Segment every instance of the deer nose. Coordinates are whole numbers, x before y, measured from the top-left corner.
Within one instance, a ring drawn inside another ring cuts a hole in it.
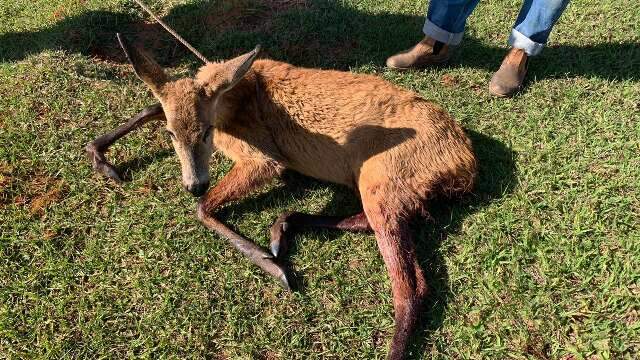
[[[186,185],[184,186],[186,190],[190,192],[193,196],[198,197],[202,196],[207,190],[209,186],[209,182],[205,182],[207,183],[198,183]]]

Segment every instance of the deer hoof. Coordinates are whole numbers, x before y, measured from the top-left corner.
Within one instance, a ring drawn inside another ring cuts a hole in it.
[[[284,256],[286,252],[287,248],[287,237],[286,239],[287,232],[291,227],[289,223],[282,219],[278,219],[275,224],[271,227],[270,231],[271,235],[270,248],[271,252],[276,258],[280,258]]]
[[[114,167],[107,163],[98,163],[100,164],[96,164],[96,170],[104,175],[109,178],[119,183],[123,182],[123,180],[119,173],[116,171]]]
[[[280,283],[281,286],[287,291],[292,291],[292,289],[288,280],[285,273],[283,271],[283,274],[279,277]]]

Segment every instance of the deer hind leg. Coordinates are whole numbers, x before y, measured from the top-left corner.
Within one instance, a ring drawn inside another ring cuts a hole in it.
[[[92,163],[94,170],[106,176],[119,182],[122,182],[122,178],[110,162],[108,162],[104,154],[112,144],[119,139],[133,130],[139,127],[148,121],[162,119],[164,118],[164,113],[160,104],[155,104],[144,109],[139,113],[124,124],[112,131],[97,138],[86,145],[85,150]]]
[[[279,173],[279,166],[264,162],[244,161],[236,164],[226,176],[200,199],[197,210],[198,219],[208,228],[229,241],[231,245],[241,252],[253,263],[270,275],[278,279],[285,289],[290,290],[290,286],[284,269],[274,261],[274,256],[251,241],[238,234],[214,217],[214,213],[223,205],[228,202],[240,199],[265,184]]]
[[[369,222],[375,233],[377,244],[384,261],[391,280],[393,299],[395,327],[388,358],[394,360],[403,358],[410,337],[415,327],[422,304],[427,292],[426,282],[422,270],[419,265],[415,253],[415,247],[407,215],[403,208],[403,204],[397,198],[393,198],[395,193],[391,185],[386,191],[379,187],[372,191],[363,191],[363,206]]]
[[[364,212],[359,213],[348,217],[330,216],[314,215],[295,212],[287,212],[280,215],[270,229],[270,248],[273,255],[280,258],[286,254],[289,238],[292,232],[301,228],[308,227],[314,227],[335,229],[364,232],[372,230]]]

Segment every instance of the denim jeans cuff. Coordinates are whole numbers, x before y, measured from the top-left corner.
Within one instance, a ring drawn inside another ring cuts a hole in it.
[[[452,33],[445,30],[436,25],[427,19],[426,20],[423,29],[424,34],[436,40],[449,45],[453,46],[457,45],[461,42],[464,32],[456,33]]]
[[[508,42],[510,46],[524,50],[529,56],[535,56],[539,54],[545,46],[544,44],[535,42],[515,29],[512,29]]]

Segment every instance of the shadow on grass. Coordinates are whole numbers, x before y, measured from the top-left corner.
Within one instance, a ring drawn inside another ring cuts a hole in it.
[[[116,168],[119,173],[124,181],[131,181],[133,178],[133,174],[134,174],[149,166],[151,163],[159,161],[173,155],[175,150],[171,149],[164,148],[154,153],[150,153],[143,156],[131,159],[123,163],[116,163]]]
[[[232,57],[252,49],[260,42],[270,57],[302,66],[344,69],[364,63],[383,65],[387,56],[412,45],[421,37],[422,16],[382,13],[371,14],[349,7],[338,1],[324,0],[231,0],[227,1],[205,1],[173,7],[163,18],[211,59]],[[157,24],[144,22],[140,11],[132,2],[120,12],[104,11],[91,11],[61,19],[52,26],[35,31],[13,32],[0,35],[0,61],[16,61],[47,49],[61,49],[112,62],[124,63],[125,59],[116,41],[115,32],[121,32],[155,53],[157,59],[167,67],[193,57]],[[601,43],[587,46],[561,45],[547,49],[531,63],[530,74],[540,78],[575,76],[594,76],[606,79],[636,79],[640,77],[640,43]],[[474,67],[495,71],[507,49],[487,45],[475,38],[467,36],[450,66]]]
[[[276,204],[286,204],[304,199],[306,194],[326,188],[331,190],[331,201],[316,215],[345,216],[352,215],[362,211],[361,201],[354,192],[345,186],[324,182],[287,169],[280,179],[284,184],[257,196],[251,196],[236,203],[224,207],[219,213],[220,219],[228,219],[229,213],[240,214],[253,211],[257,211],[272,207]],[[306,233],[322,233],[327,241],[331,241],[340,236],[343,231],[318,228],[305,227],[296,230],[288,240],[288,250],[282,262],[287,269],[290,282],[293,290],[303,293],[307,286],[306,278],[302,272],[298,272],[289,260],[291,256],[296,254],[302,245]],[[288,208],[282,211],[300,211],[301,209]],[[265,228],[264,233],[268,234],[270,228]],[[279,214],[275,214],[272,220],[275,221]]]
[[[430,292],[423,315],[415,334],[411,352],[415,358],[421,358],[425,348],[429,341],[431,333],[441,326],[445,318],[448,300],[451,294],[447,271],[441,247],[442,242],[451,234],[458,233],[465,218],[493,202],[498,200],[512,192],[517,184],[515,160],[516,154],[508,146],[497,140],[471,130],[466,131],[473,143],[474,151],[477,157],[479,166],[477,182],[472,193],[456,201],[447,201],[443,199],[437,199],[430,204],[429,213],[433,219],[418,221],[416,225],[416,242],[418,259],[424,270]]]

